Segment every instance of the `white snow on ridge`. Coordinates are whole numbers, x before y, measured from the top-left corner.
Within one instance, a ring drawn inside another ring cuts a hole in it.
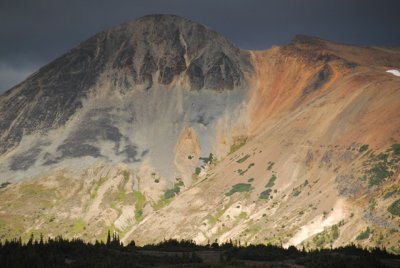
[[[392,70],[387,70],[386,72],[390,73],[396,76],[400,77],[400,71],[395,69],[390,69]]]

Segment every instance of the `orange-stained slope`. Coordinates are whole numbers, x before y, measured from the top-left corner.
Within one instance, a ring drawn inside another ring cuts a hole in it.
[[[321,40],[317,38],[297,37],[292,44],[282,47],[275,47],[269,50],[252,52],[252,58],[256,72],[252,78],[253,90],[249,93],[248,112],[251,136],[255,136],[261,133],[272,121],[288,119],[291,123],[289,128],[301,128],[310,133],[316,133],[315,138],[344,144],[350,141],[363,142],[382,146],[390,138],[399,138],[400,114],[400,79],[386,72],[387,68],[383,63],[400,66],[400,53],[396,50],[384,50],[372,48],[361,48],[358,54],[350,53],[357,47],[336,44]]]

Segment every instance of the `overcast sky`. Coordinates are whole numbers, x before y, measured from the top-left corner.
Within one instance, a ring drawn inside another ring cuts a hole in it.
[[[121,23],[135,19],[148,14],[161,13],[181,15],[206,25],[219,32],[242,48],[251,49],[266,49],[275,44],[286,44],[297,34],[317,35],[323,38],[340,42],[368,45],[400,46],[400,0],[201,0],[32,0],[0,0],[0,92],[10,88],[27,77],[31,73],[64,53],[97,32]]]

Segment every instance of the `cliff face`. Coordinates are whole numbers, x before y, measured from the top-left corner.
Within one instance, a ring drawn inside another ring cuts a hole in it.
[[[162,162],[159,168],[164,176],[172,177],[175,171],[172,160],[163,158],[163,153],[169,159],[181,130],[185,127],[201,128],[206,143],[203,147],[209,154],[214,146],[212,139],[213,125],[217,118],[240,103],[248,87],[246,76],[252,72],[250,53],[239,49],[216,33],[199,24],[174,16],[156,15],[144,17],[134,22],[124,24],[98,34],[43,68],[23,82],[3,95],[0,100],[0,115],[3,119],[0,126],[1,153],[7,153],[8,164],[4,160],[1,168],[5,173],[7,169],[12,170],[9,177],[14,177],[14,172],[38,169],[39,175],[43,166],[52,166],[65,160],[84,157],[99,158],[128,163],[139,163],[148,155],[153,161]]]
[[[12,182],[0,190],[0,237],[11,237],[21,233],[27,238],[32,231],[88,239],[105,237],[108,229],[116,229],[127,243],[131,238],[140,243],[155,242],[166,238],[193,239],[200,243],[215,240],[238,239],[252,243],[303,244],[311,247],[336,246],[354,242],[366,245],[386,245],[394,248],[400,236],[400,219],[394,207],[399,198],[400,140],[400,79],[386,71],[400,65],[400,54],[398,49],[360,47],[333,43],[314,37],[296,36],[291,44],[264,51],[243,51],[202,25],[174,16],[154,15],[99,33],[48,65],[0,97],[0,182]],[[357,238],[367,227],[372,231],[366,240]]]

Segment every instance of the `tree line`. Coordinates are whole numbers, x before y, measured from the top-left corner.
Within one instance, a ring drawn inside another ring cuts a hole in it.
[[[238,241],[229,241],[221,244],[215,241],[206,245],[199,245],[191,240],[177,240],[171,239],[139,247],[133,241],[126,245],[122,244],[117,233],[108,232],[106,241],[85,242],[80,239],[66,239],[60,236],[55,238],[44,238],[42,234],[38,239],[33,236],[26,242],[22,242],[21,238],[10,240],[0,241],[0,267],[129,267],[156,267],[164,265],[179,265],[179,267],[213,267],[206,263],[202,263],[206,260],[199,257],[201,251],[210,251],[217,255],[220,264],[230,267],[240,264],[245,261],[280,262],[287,260],[292,260],[297,264],[306,267],[395,267],[400,263],[400,257],[389,253],[385,249],[376,248],[366,249],[351,245],[337,248],[325,249],[317,249],[308,251],[303,248],[299,249],[293,246],[286,248],[274,245],[243,245]],[[395,266],[390,266],[391,260]]]

